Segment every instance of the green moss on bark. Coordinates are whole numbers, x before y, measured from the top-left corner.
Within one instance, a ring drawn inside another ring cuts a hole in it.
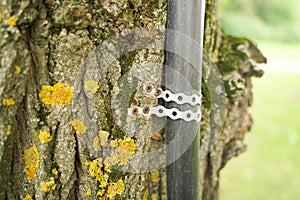
[[[246,61],[249,57],[244,53],[238,50],[237,47],[242,42],[241,39],[228,36],[224,36],[219,51],[218,60],[217,64],[219,68],[221,73],[224,74],[231,72],[238,69],[239,61],[241,60]]]

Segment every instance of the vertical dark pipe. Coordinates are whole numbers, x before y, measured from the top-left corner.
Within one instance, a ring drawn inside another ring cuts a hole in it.
[[[202,58],[203,29],[204,25],[204,10],[205,0],[168,0],[168,14],[165,49],[165,62],[163,80],[165,88],[175,93],[184,93],[188,95],[193,94],[201,94],[201,80]],[[173,120],[168,118],[166,124],[167,156],[167,163],[170,163],[167,167],[167,191],[169,200],[195,200],[200,199],[199,190],[200,186],[199,171],[200,131],[199,122],[194,121],[188,122],[181,120]],[[188,104],[180,105],[173,102],[165,103],[166,108],[177,108],[182,111],[187,110],[191,110],[196,111],[200,109],[200,106],[192,106]]]

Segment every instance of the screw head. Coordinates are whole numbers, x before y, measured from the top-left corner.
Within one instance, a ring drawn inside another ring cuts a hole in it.
[[[145,90],[147,93],[151,93],[153,89],[153,86],[149,84],[147,86],[146,84]]]
[[[149,106],[147,106],[143,108],[143,112],[144,114],[148,114],[150,111],[150,110]]]
[[[157,89],[155,93],[156,97],[157,96],[161,95],[162,91],[161,89]]]
[[[138,115],[138,108],[133,108],[132,111],[132,115]]]

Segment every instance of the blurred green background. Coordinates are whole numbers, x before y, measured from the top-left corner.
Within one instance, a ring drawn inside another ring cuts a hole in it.
[[[269,40],[292,43],[296,42],[300,43],[300,30],[299,26],[300,12],[299,13],[300,5],[299,0],[288,0],[286,1],[270,0],[219,0],[219,16],[226,31],[236,35],[243,35],[252,38],[262,40]]]
[[[250,133],[246,135],[245,142],[249,149],[244,153],[230,161],[221,172],[220,195],[220,200],[251,200],[255,199],[272,200],[295,200],[300,199],[300,78],[300,0],[294,0],[283,1],[273,0],[219,0],[219,17],[226,32],[233,35],[250,38],[256,43],[266,57],[268,58],[269,64],[265,66],[266,72],[262,78],[253,80],[254,103],[250,111],[254,119],[254,125]]]

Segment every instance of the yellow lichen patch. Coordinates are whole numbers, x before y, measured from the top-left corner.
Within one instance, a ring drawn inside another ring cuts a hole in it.
[[[99,196],[99,199],[105,199],[109,198],[109,199],[121,194],[125,190],[125,186],[123,181],[124,180],[120,179],[116,182],[112,182],[109,179],[111,171],[111,166],[116,165],[123,165],[127,163],[129,159],[131,159],[133,154],[135,153],[136,148],[135,144],[133,140],[129,138],[122,140],[113,140],[110,145],[114,147],[114,151],[111,157],[106,157],[104,162],[102,158],[98,158],[89,162],[87,160],[85,164],[89,167],[89,174],[97,180],[99,184],[99,189],[96,194]],[[99,131],[98,136],[94,140],[93,148],[98,148],[106,146],[109,135],[108,131]]]
[[[4,98],[3,97],[2,102],[3,105],[9,107],[7,106],[11,106],[15,104],[15,102],[13,98]]]
[[[21,200],[32,200],[32,197],[28,195],[27,195]]]
[[[111,140],[110,145],[113,149],[114,148],[118,146],[118,141],[116,140]]]
[[[52,174],[54,175],[58,175],[58,170],[55,168],[52,169]]]
[[[112,91],[117,94],[120,92],[120,88],[116,86],[114,86]]]
[[[131,153],[129,154],[134,154],[134,153],[136,149],[136,147],[133,139],[129,138],[124,139],[126,140],[119,140],[119,148],[123,150],[124,151]]]
[[[117,156],[114,156],[113,154],[113,156],[105,158],[104,163],[104,169],[105,171],[110,173],[111,171],[111,166],[117,164],[118,162]]]
[[[77,119],[75,120],[70,124],[73,126],[73,127],[77,135],[78,134],[82,134],[86,132],[87,131],[87,127],[85,125],[81,120]]]
[[[90,196],[92,193],[91,189],[89,188],[86,193],[87,196]]]
[[[158,200],[158,195],[156,194],[152,194],[151,196],[151,200]]]
[[[52,94],[54,90],[53,86],[42,86],[42,90],[40,91],[39,96],[43,103],[47,105],[53,104],[52,98]]]
[[[12,126],[11,125],[7,125],[6,134],[9,135],[11,134],[11,130]]]
[[[16,65],[15,68],[15,73],[18,74],[22,71],[21,70],[20,66]]]
[[[105,171],[110,173],[111,171],[111,165],[117,163],[117,161],[113,161],[111,157],[109,157],[105,159],[104,162],[104,169]]]
[[[39,139],[42,144],[44,144],[50,142],[52,139],[52,137],[50,133],[48,132],[40,132],[39,135]]]
[[[97,195],[102,197],[104,195],[105,191],[105,189],[101,189],[97,191]]]
[[[103,162],[102,158],[99,158],[85,164],[89,165],[89,171],[90,175],[94,177],[99,183],[99,186],[100,190],[96,192],[98,196],[102,196],[105,192],[105,188],[106,188],[108,184],[108,180],[109,176],[107,174],[103,174],[103,173],[102,169],[103,165],[102,161]]]
[[[119,179],[116,183],[110,183],[108,187],[106,196],[109,198],[112,198],[118,194],[123,194],[121,193],[125,190],[125,186],[123,180]]]
[[[5,78],[8,79],[12,77],[12,73],[11,75],[10,73],[6,75]]]
[[[148,196],[149,194],[148,189],[146,189],[143,196],[143,200],[148,200]]]
[[[57,83],[53,86],[42,86],[42,89],[40,93],[39,92],[39,96],[42,102],[47,105],[55,105],[59,107],[64,104],[65,105],[70,104],[70,103],[72,99],[73,92],[72,88],[61,83]]]
[[[39,167],[40,158],[37,147],[34,146],[27,149],[25,149],[24,154],[24,158],[26,171],[27,177],[28,180],[32,180],[32,179],[36,178],[36,173]]]
[[[109,183],[108,178],[109,180],[109,175],[104,173],[102,167],[103,169],[103,160],[101,157],[90,162],[86,162],[86,166],[87,164],[89,167],[89,172],[91,176],[92,176],[98,181],[99,185],[99,190],[97,191],[97,195],[101,197],[104,195],[110,194],[110,195],[114,196],[117,194],[121,194],[125,187],[123,181],[120,179],[118,182],[114,183]]]
[[[125,165],[131,159],[133,154],[135,153],[136,147],[134,142],[133,139],[127,138],[124,140],[120,140],[119,142],[119,146],[115,152],[115,154],[118,154],[120,165]]]
[[[103,106],[105,102],[102,98],[100,101],[101,106],[102,104]]]
[[[106,131],[100,130],[98,134],[98,138],[99,136],[101,146],[106,147],[107,146],[107,142],[109,135],[110,134]]]
[[[87,80],[86,82],[85,80],[84,86],[85,90],[94,94],[95,93],[98,91],[99,87],[98,83],[96,82],[98,81],[92,80]]]
[[[101,147],[102,145],[102,147],[106,147],[107,146],[108,136],[109,138],[109,133],[106,131],[100,130],[98,134],[98,136],[96,136],[93,140],[93,149],[94,147],[96,151],[99,151]]]
[[[0,24],[2,21],[2,13],[0,11]]]
[[[93,148],[97,151],[99,151],[101,147],[100,146],[100,140],[98,136],[96,136],[93,140]]]
[[[96,159],[88,163],[89,167],[89,172],[91,176],[95,177],[96,180],[100,182],[101,180],[102,182],[103,172],[101,168],[103,167],[102,158],[97,158],[99,159]]]
[[[151,177],[151,181],[155,183],[158,183],[160,181],[160,177],[159,170],[155,170],[151,172],[151,176],[149,177]]]
[[[132,157],[135,152],[136,148],[135,144],[133,140],[134,139],[126,138],[125,140],[121,140],[121,138],[118,142],[118,146],[111,157],[108,157],[104,160],[105,170],[109,172],[110,170],[110,166],[115,165],[124,165],[128,163],[128,162]]]
[[[109,176],[106,174],[104,174],[101,181],[100,182],[99,188],[100,187],[101,188],[105,188],[108,184],[108,180]]]
[[[18,17],[14,16],[9,17],[6,21],[6,24],[12,26],[16,26],[18,19]]]
[[[50,192],[51,190],[55,190],[56,186],[55,182],[53,177],[50,177],[50,180],[46,182],[41,182],[40,186],[43,191],[46,192]]]

